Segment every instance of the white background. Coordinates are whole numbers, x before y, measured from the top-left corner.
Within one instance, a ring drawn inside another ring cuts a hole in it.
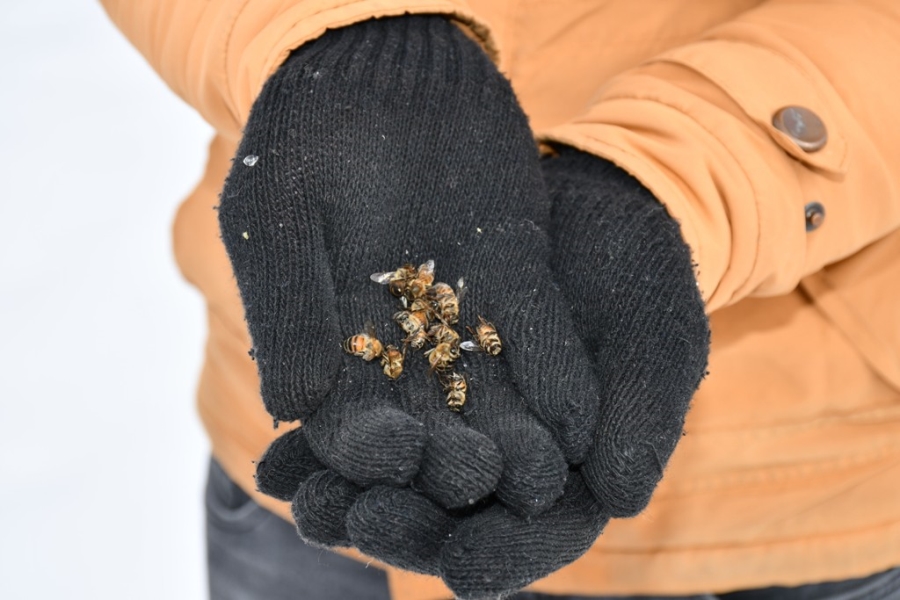
[[[194,111],[174,96],[114,27],[96,2],[63,0],[35,2],[0,1],[0,425],[0,599],[189,599],[205,597],[202,492],[208,448],[194,408],[194,391],[203,349],[204,322],[200,296],[180,279],[171,254],[169,230],[176,206],[200,177],[210,130]]]

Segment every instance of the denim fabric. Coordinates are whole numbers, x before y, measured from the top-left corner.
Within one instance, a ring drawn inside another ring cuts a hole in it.
[[[207,546],[210,600],[390,600],[386,574],[381,570],[304,543],[289,524],[252,501],[224,472],[213,459],[210,464],[206,493],[207,525]],[[900,600],[900,568],[858,579],[808,585],[793,588],[775,587],[722,594],[704,594],[688,596],[558,596],[527,592],[514,595],[508,600]]]
[[[896,568],[866,577],[848,580],[808,585],[793,588],[781,587],[773,587],[735,592],[719,595],[720,600],[895,600],[900,599],[900,570]]]
[[[211,461],[206,491],[207,527],[207,548],[210,600],[390,600],[386,576],[383,571],[302,542],[292,526],[254,502],[235,484],[231,481],[216,462]]]

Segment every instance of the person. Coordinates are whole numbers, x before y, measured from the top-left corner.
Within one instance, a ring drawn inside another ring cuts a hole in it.
[[[499,597],[531,583],[529,595],[890,598],[898,595],[900,430],[900,209],[898,116],[891,99],[899,61],[900,15],[890,1],[807,3],[780,1],[573,4],[395,0],[349,3],[332,0],[261,3],[170,0],[152,5],[103,0],[108,13],[171,87],[217,129],[204,178],[179,210],[173,234],[178,265],[208,300],[209,340],[197,398],[214,456],[209,483],[211,588],[214,598],[448,598]],[[456,360],[468,383],[466,407],[457,414],[445,406],[447,368],[428,375],[426,358],[408,348],[403,373],[396,382],[340,345],[372,324],[386,343],[399,339],[393,298],[368,277],[412,263],[417,275],[431,271],[435,277],[466,281],[458,323],[493,322],[504,344],[498,357],[477,351]],[[288,519],[315,545],[358,548],[384,565],[382,572],[285,540]]]

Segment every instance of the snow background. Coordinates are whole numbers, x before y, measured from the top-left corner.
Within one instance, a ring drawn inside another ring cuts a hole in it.
[[[0,183],[0,561],[0,599],[184,599],[205,597],[202,491],[209,448],[194,409],[194,390],[202,355],[205,327],[200,296],[179,277],[170,248],[170,227],[177,205],[200,177],[211,131],[195,112],[173,95],[112,24],[95,1],[0,2]]]

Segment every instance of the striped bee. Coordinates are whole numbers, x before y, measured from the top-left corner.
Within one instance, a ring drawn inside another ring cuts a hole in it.
[[[467,328],[476,340],[474,341],[465,341],[460,344],[460,348],[467,351],[475,351],[479,349],[488,354],[494,356],[498,355],[502,349],[502,343],[498,333],[493,324],[487,321],[479,315],[479,323],[474,330],[470,327]]]
[[[427,340],[427,333],[426,329],[428,325],[427,311],[400,310],[393,315],[393,319],[403,330],[408,335],[403,342],[417,349],[422,348]]]
[[[367,361],[371,361],[380,356],[383,351],[383,345],[376,337],[374,325],[367,324],[365,332],[350,337],[345,340],[342,345],[343,350],[352,355],[360,357]]]
[[[451,366],[460,356],[459,345],[443,342],[428,350],[423,354],[428,358],[431,372],[444,370]]]
[[[407,264],[394,271],[375,273],[369,276],[371,280],[383,285],[388,285],[390,293],[398,297],[406,297],[412,300],[423,297],[434,280],[434,270],[435,264],[433,260],[429,260],[417,268],[411,264]]]
[[[405,345],[402,353],[395,345],[388,345],[384,350],[381,356],[381,364],[385,375],[391,379],[397,379],[401,374],[403,370],[403,365],[405,357]]]
[[[426,296],[430,303],[433,313],[438,320],[448,325],[456,324],[459,319],[459,305],[467,289],[464,281],[461,277],[458,281],[456,290],[446,283],[438,282],[428,289]]]
[[[427,333],[429,341],[436,345],[442,343],[458,344],[459,340],[459,334],[451,327],[443,323],[437,323],[429,328]]]
[[[454,372],[448,375],[442,382],[442,386],[447,394],[447,404],[449,409],[455,412],[461,411],[466,402],[467,382],[464,376]]]

